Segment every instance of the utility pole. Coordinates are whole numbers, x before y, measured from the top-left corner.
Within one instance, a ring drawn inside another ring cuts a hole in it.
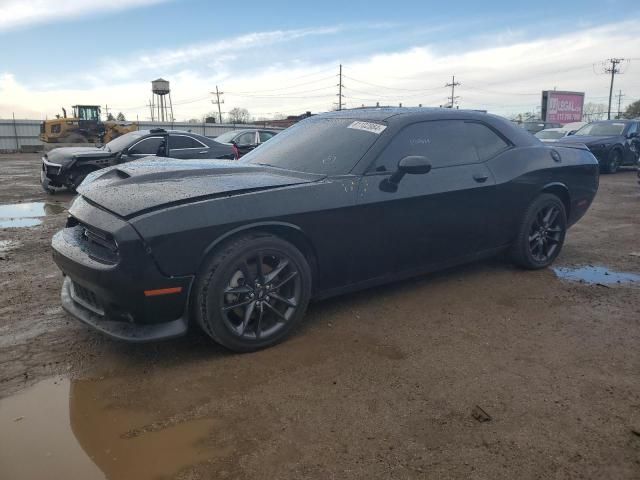
[[[455,81],[455,76],[452,76],[452,82],[450,83],[445,84],[445,87],[451,87],[451,96],[447,98],[450,100],[450,104],[449,108],[453,109],[455,101],[458,97],[455,96],[455,87],[461,85],[461,83]]]
[[[108,121],[109,113],[109,109],[108,105],[105,104],[105,112],[106,118]]]
[[[342,111],[342,100],[343,98],[342,89],[344,86],[342,83],[342,64],[340,64],[339,67],[339,82],[337,86],[338,86],[338,95],[337,93],[338,99],[338,103],[337,103],[339,112],[341,109]]]
[[[611,107],[612,103],[613,89],[615,74],[620,73],[619,65],[626,59],[620,58],[612,58],[607,60],[610,66],[605,68],[604,72],[612,74],[611,75],[610,90],[608,108],[608,120],[612,119],[611,118]]]
[[[617,118],[620,119],[621,117],[621,109],[622,97],[626,96],[623,94],[622,94],[621,90],[619,90],[619,94],[617,95],[618,99],[618,113]]]
[[[225,101],[220,99],[220,95],[224,95],[224,92],[219,91],[217,84],[215,92],[211,92],[211,94],[215,94],[216,96],[216,100],[212,100],[212,104],[216,104],[218,108],[219,118],[219,123],[222,123],[221,106],[221,104]]]

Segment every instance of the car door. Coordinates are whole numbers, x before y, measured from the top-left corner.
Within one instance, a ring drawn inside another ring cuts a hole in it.
[[[625,134],[624,163],[627,164],[635,164],[637,161],[640,154],[640,139],[638,136],[640,133],[640,126],[638,122],[631,122]]]
[[[182,159],[186,159],[207,158],[209,153],[209,147],[195,137],[185,134],[172,134],[169,135],[169,156],[173,158]]]
[[[244,155],[255,148],[258,144],[258,131],[249,131],[238,135],[234,141],[239,152],[239,157]]]
[[[486,226],[491,190],[496,182],[474,143],[474,134],[479,125],[461,120],[439,120],[416,123],[406,126],[395,135],[364,176],[359,189],[359,213],[362,244],[357,248],[355,268],[361,280],[444,265],[470,256],[486,248],[488,244]],[[396,192],[381,188],[381,182],[389,178],[399,161],[406,156],[421,156],[427,158],[432,167],[429,173],[417,175],[405,175],[399,183]]]
[[[134,143],[129,147],[126,150],[121,156],[121,161],[125,162],[149,156],[166,156],[166,145],[167,143],[165,135],[159,135],[157,136],[152,136],[146,137]]]

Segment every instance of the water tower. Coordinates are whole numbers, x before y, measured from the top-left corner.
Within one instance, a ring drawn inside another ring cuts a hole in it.
[[[151,82],[152,84],[152,89],[151,116],[152,121],[159,121],[164,122],[169,121],[173,122],[174,120],[171,98],[169,81],[160,78]]]

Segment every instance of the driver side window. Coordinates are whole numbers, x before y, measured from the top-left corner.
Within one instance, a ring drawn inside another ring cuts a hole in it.
[[[131,155],[163,155],[164,143],[164,137],[148,137],[134,145],[129,149],[128,154]]]
[[[238,146],[243,146],[254,145],[255,143],[255,132],[246,132],[237,137],[235,141]]]
[[[407,126],[396,135],[375,162],[374,170],[378,172],[395,172],[399,161],[406,156],[425,156],[434,168],[445,167],[479,162],[479,157],[470,135],[468,135],[465,126],[465,120],[438,120],[417,123]]]

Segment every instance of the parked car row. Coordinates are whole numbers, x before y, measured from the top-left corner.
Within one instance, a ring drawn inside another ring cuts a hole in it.
[[[597,159],[603,173],[615,173],[620,166],[635,166],[638,162],[640,155],[640,120],[609,120],[607,121],[598,121],[585,124],[579,129],[573,130],[574,124],[568,124],[561,128],[545,129],[536,133],[536,137],[546,143],[585,144]]]
[[[562,248],[568,228],[586,213],[598,189],[598,162],[583,144],[545,144],[501,117],[472,111],[441,109],[380,108],[339,111],[310,117],[285,130],[237,161],[154,159],[153,155],[172,155],[176,144],[187,149],[192,142],[203,143],[192,152],[215,150],[212,141],[182,132],[149,131],[96,151],[110,167],[92,173],[79,185],[73,180],[79,194],[70,209],[67,224],[52,240],[54,260],[65,275],[61,295],[63,308],[81,321],[112,337],[135,342],[173,338],[198,326],[216,342],[241,353],[268,347],[286,338],[301,321],[309,301],[356,290],[506,252],[522,268],[537,269],[551,265]],[[94,159],[68,153],[58,166],[81,165]],[[142,142],[148,142],[147,158],[127,163]],[[239,140],[225,137],[220,145]]]
[[[178,130],[152,129],[134,131],[121,136],[105,144],[92,147],[71,147],[54,149],[44,155],[42,160],[41,182],[46,191],[50,192],[57,188],[67,188],[75,190],[89,173],[107,167],[146,157],[166,157],[178,159],[223,159],[236,160],[277,134],[278,130],[256,129],[247,129],[230,131],[213,139],[190,132]]]

